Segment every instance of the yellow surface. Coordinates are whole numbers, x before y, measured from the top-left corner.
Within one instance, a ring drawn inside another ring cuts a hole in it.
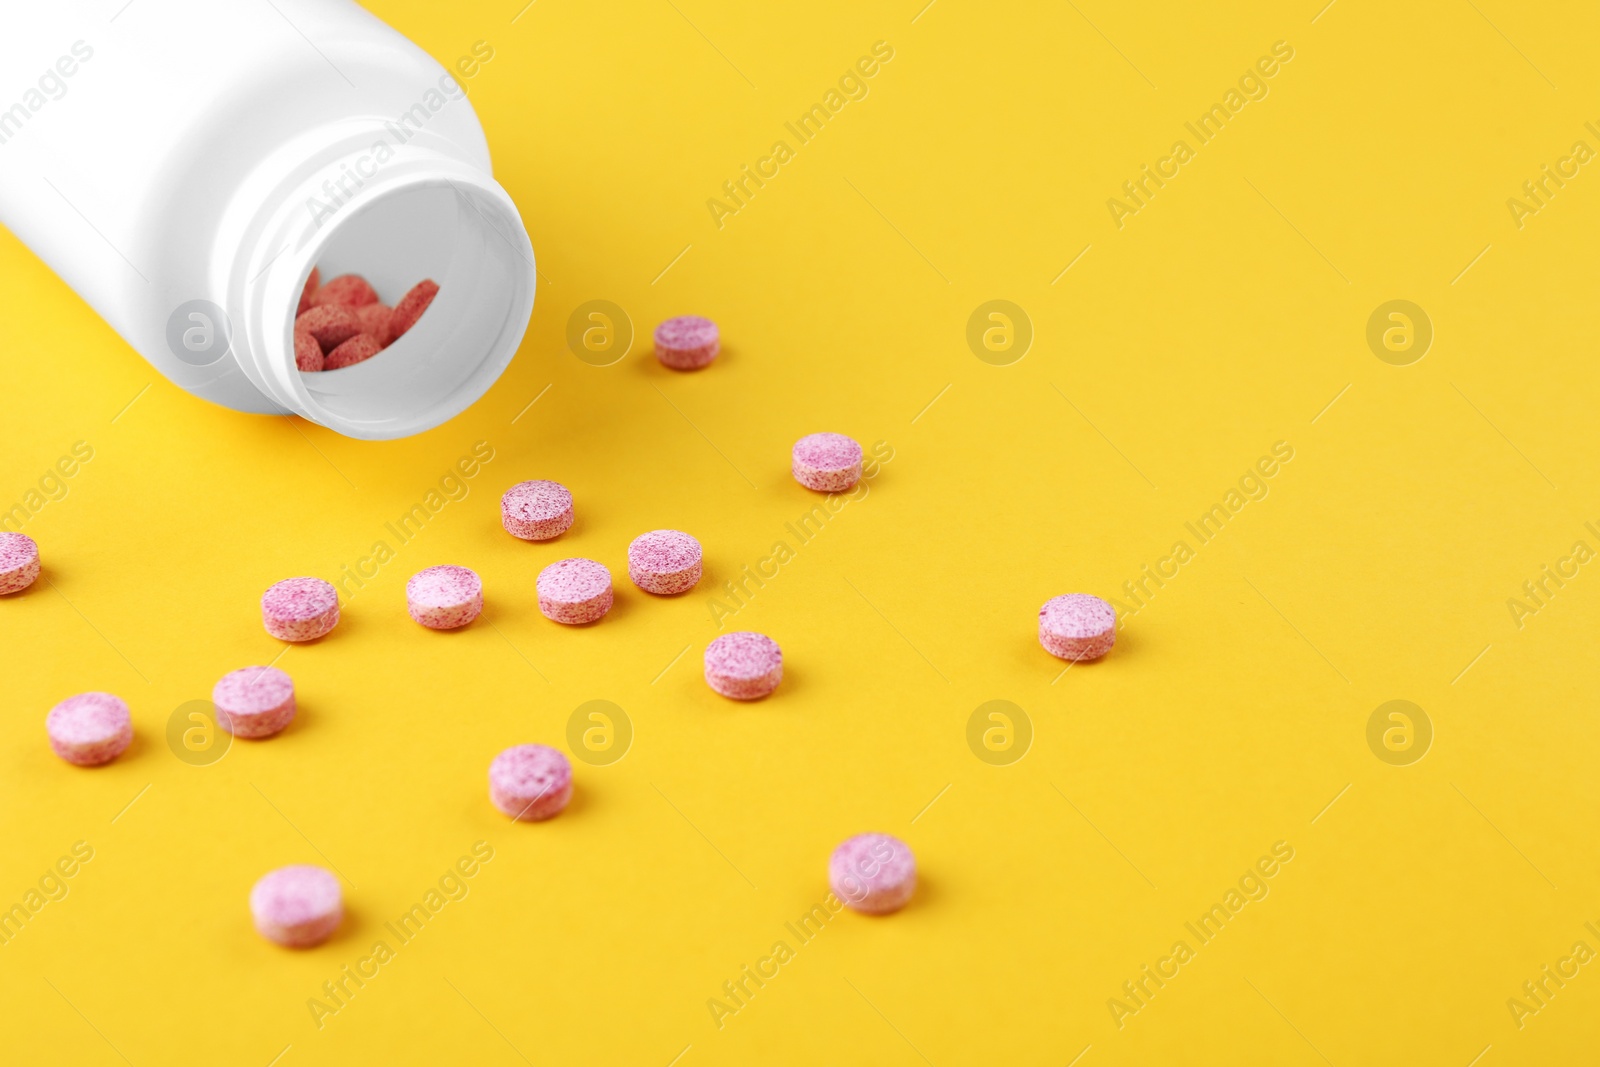
[[[0,950],[8,1062],[167,1063],[936,1063],[1560,1064],[1590,1062],[1600,1014],[1600,966],[1560,961],[1600,948],[1593,690],[1600,565],[1559,561],[1600,547],[1593,308],[1600,179],[1585,165],[1535,214],[1506,204],[1581,141],[1600,150],[1593,10],[1487,2],[1187,5],[903,3],[537,2],[372,4],[446,64],[486,41],[495,52],[468,85],[540,257],[542,288],[520,357],[482,403],[450,424],[406,442],[358,443],[296,420],[242,417],[165,384],[14,238],[0,239],[3,506],[19,501],[81,440],[94,454],[23,527],[43,545],[49,582],[0,605],[6,684],[0,782],[0,902],[19,902],[78,841],[94,853]],[[304,704],[288,733],[191,767],[168,751],[167,720],[228,670],[278,656],[255,605],[271,581],[356,566],[380,540],[394,550],[327,641],[283,655]],[[691,596],[653,600],[625,583],[602,625],[565,630],[538,616],[533,577],[551,559],[590,555],[623,576],[628,539],[657,526],[692,530],[707,546],[708,579]],[[554,823],[510,826],[486,801],[486,763],[513,742],[566,743],[568,716],[594,698],[625,708],[635,736],[620,763],[576,766],[577,799]],[[825,897],[829,849],[869,827],[910,841],[925,879],[913,906],[884,921],[843,914],[805,945],[785,927]],[[699,678],[716,590],[784,540],[795,552],[723,627],[762,630],[783,644],[788,672],[776,697],[749,707],[718,699]],[[640,342],[615,366],[586,366],[565,347],[569,315],[594,298],[621,305],[641,338],[666,315],[701,311],[722,323],[728,350],[706,373],[673,375]],[[267,946],[249,927],[245,893],[265,869],[324,862],[343,874],[351,918],[330,945],[297,954]],[[1127,623],[1110,658],[1066,673],[1035,642],[1035,611],[1052,594],[1117,595],[1149,565],[1177,572]],[[820,428],[888,444],[893,460],[806,545],[785,530],[819,500],[788,477],[790,443]],[[79,771],[49,754],[41,720],[55,701],[87,688],[117,691],[134,707],[136,747],[109,768]],[[486,618],[462,633],[425,633],[404,615],[404,579],[446,561],[475,567],[489,589]],[[498,493],[527,477],[571,486],[580,518],[559,543],[523,544],[499,529]],[[967,348],[968,316],[994,298],[1023,307],[1036,336],[1020,362],[989,366]],[[1426,309],[1435,337],[1420,362],[1390,366],[1365,341],[1373,309],[1400,298]],[[1032,749],[1008,767],[981,762],[966,743],[973,709],[999,698],[1025,709]],[[1368,717],[1390,699],[1422,707],[1434,737],[1420,762],[1391,766],[1368,747]],[[894,54],[808,145],[785,130],[881,40]],[[1281,40],[1294,54],[1208,145],[1185,130]],[[481,840],[494,854],[407,945],[385,930]],[[494,457],[403,546],[386,530],[482,441]],[[794,157],[719,228],[706,202],[781,139]],[[1186,530],[1281,442],[1293,451],[1212,540]],[[1183,139],[1194,156],[1119,229],[1106,202]],[[781,941],[793,956],[720,1027],[707,1003]],[[394,955],[319,1028],[308,1002],[382,941]],[[1193,955],[1142,1007],[1122,988],[1181,942]],[[1256,894],[1208,945],[1187,929],[1242,880]],[[1518,617],[1507,604],[1548,565],[1578,573]],[[1549,965],[1577,973],[1539,1003],[1522,990]],[[1262,882],[1244,877],[1278,843],[1294,857]]]

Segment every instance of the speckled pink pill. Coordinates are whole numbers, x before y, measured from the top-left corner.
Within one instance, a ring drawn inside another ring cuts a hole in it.
[[[52,749],[63,760],[81,766],[92,766],[107,763],[123,753],[130,745],[133,735],[129,707],[119,698],[109,693],[89,692],[70,697],[58,704],[47,714],[46,727]]]
[[[704,656],[704,673],[706,682],[716,693],[733,699],[753,700],[765,697],[776,689],[782,677],[782,652],[777,643],[763,634],[752,632],[734,632],[716,638],[707,646]]]
[[[859,912],[876,915],[891,913],[903,907],[910,899],[916,888],[916,865],[912,852],[905,843],[890,835],[879,833],[865,833],[853,837],[840,844],[831,855],[829,865],[829,881],[834,894],[847,906]]]
[[[613,602],[613,589],[609,570],[598,562],[580,558],[569,558],[552,563],[542,570],[536,580],[538,607],[547,618],[563,624],[576,625],[597,621],[608,612]]]
[[[18,592],[29,587],[40,575],[40,560],[37,545],[32,538],[20,533],[0,532],[0,595]]]
[[[1042,646],[1053,655],[1064,660],[1077,661],[1093,660],[1105,655],[1115,643],[1116,611],[1105,601],[1089,594],[1065,594],[1048,600],[1039,611],[1039,639]]]
[[[507,531],[520,539],[542,541],[557,537],[572,525],[574,517],[572,494],[563,486],[555,481],[534,480],[519,483],[507,490],[502,499],[502,524]]]
[[[659,361],[670,368],[681,370],[701,369],[714,361],[720,351],[720,338],[718,326],[710,320],[697,316],[682,316],[668,319],[657,326],[654,332],[655,351]]]
[[[648,592],[663,595],[679,594],[693,588],[702,576],[702,551],[699,541],[689,534],[673,530],[656,530],[642,535],[631,542],[628,549],[629,575],[636,585]]]
[[[340,613],[337,592],[331,584],[316,578],[300,577],[279,581],[263,594],[261,602],[264,626],[271,635],[285,641],[300,642],[315,640],[330,632],[339,621]]]
[[[851,489],[859,480],[862,472],[863,450],[859,443],[845,435],[833,433],[815,433],[802,438],[794,445],[792,453],[792,473],[800,484],[810,489],[827,492],[839,492]]]
[[[483,603],[482,581],[476,573],[464,566],[442,565],[425,569],[408,580],[406,591],[408,612],[414,620],[425,627],[443,630],[465,626],[481,614]]]
[[[556,749],[538,744],[523,744],[506,749],[492,761],[489,770],[490,798],[497,809],[515,819],[523,821],[543,821],[559,813],[568,805],[572,792],[572,775],[570,761]]]
[[[342,895],[337,878],[330,871],[311,865],[292,865],[273,870],[257,881],[250,892],[249,902],[254,924],[259,932],[270,941],[288,947],[310,947],[322,943],[338,928],[343,916]]]
[[[223,676],[214,686],[212,700],[216,710],[216,721],[222,729],[240,738],[255,739],[269,737],[282,731],[295,717],[297,707],[292,679],[280,669],[269,666],[250,666],[233,671]]]

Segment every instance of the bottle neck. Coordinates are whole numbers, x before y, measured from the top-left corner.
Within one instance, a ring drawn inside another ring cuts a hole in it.
[[[461,412],[486,392],[513,358],[531,315],[537,280],[533,249],[513,202],[488,173],[456,157],[448,140],[364,123],[342,123],[310,132],[263,163],[241,189],[219,237],[218,254],[238,365],[255,385],[285,409],[354,438],[399,438],[431,428]],[[425,315],[400,339],[364,363],[335,371],[300,372],[294,358],[293,323],[302,288],[313,266],[326,278],[350,272],[364,275],[391,307],[416,283],[430,278],[441,288]]]

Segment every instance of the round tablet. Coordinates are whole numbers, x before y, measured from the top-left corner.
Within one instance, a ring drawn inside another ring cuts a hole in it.
[[[368,333],[359,333],[334,347],[327,353],[324,361],[323,370],[330,371],[354,365],[364,361],[377,354],[383,347],[377,339]]]
[[[300,577],[279,581],[263,594],[261,602],[264,626],[271,635],[285,641],[300,642],[315,640],[330,632],[339,620],[340,614],[337,592],[331,584],[313,577]]]
[[[569,558],[552,563],[542,570],[536,580],[538,607],[547,618],[560,623],[576,625],[596,621],[608,612],[613,602],[613,591],[609,570],[598,562],[580,558]]]
[[[681,370],[699,369],[709,365],[720,352],[719,328],[711,320],[696,316],[681,316],[668,319],[657,326],[654,332],[655,351],[659,361],[670,368]]]
[[[707,683],[716,692],[731,699],[752,700],[764,697],[776,689],[782,677],[782,652],[777,643],[763,634],[752,632],[735,632],[718,637],[708,644],[704,656],[704,672]]]
[[[20,533],[0,532],[0,594],[9,594],[28,588],[40,575],[40,558],[36,542],[30,537]]]
[[[877,915],[891,913],[903,907],[910,899],[916,887],[916,864],[911,851],[905,843],[886,833],[865,833],[853,837],[840,844],[832,853],[829,864],[829,881],[834,894],[847,906],[859,912]]]
[[[480,615],[483,605],[482,582],[476,573],[463,566],[443,565],[425,569],[410,578],[406,587],[408,613],[415,621],[428,628],[444,630],[465,626]]]
[[[214,686],[212,699],[216,712],[216,721],[221,728],[237,737],[251,739],[269,737],[283,730],[297,714],[293,681],[283,670],[270,666],[250,666],[233,671],[223,676]]]
[[[314,372],[323,370],[325,358],[322,348],[314,336],[305,328],[297,326],[293,331],[294,351],[297,369],[304,372]]]
[[[439,291],[439,286],[430,279],[425,279],[408,291],[395,306],[390,321],[391,343],[407,332],[426,311]]]
[[[838,492],[850,489],[859,481],[862,472],[863,450],[857,442],[848,436],[832,433],[815,433],[802,438],[794,445],[792,453],[792,471],[796,480],[805,487],[818,491]]]
[[[314,307],[296,318],[294,325],[295,330],[305,330],[312,335],[325,352],[330,351],[345,341],[361,332],[360,322],[352,309],[337,305],[323,305]]]
[[[702,577],[702,551],[699,542],[689,534],[672,530],[655,530],[635,538],[628,547],[629,577],[642,589],[648,592],[665,595],[682,593],[694,587]]]
[[[124,701],[109,693],[89,692],[70,697],[55,706],[47,715],[46,727],[52,749],[61,758],[76,765],[91,766],[110,762],[127,749],[133,737],[130,712]]]
[[[519,483],[511,487],[502,497],[502,524],[507,531],[520,539],[542,541],[557,537],[572,525],[574,517],[572,495],[564,486],[554,481],[534,480]]]
[[[313,865],[292,865],[271,871],[256,882],[251,891],[249,901],[254,924],[259,932],[270,941],[288,947],[309,947],[322,943],[336,930],[343,916],[342,895],[337,878],[329,871]]]
[[[1055,657],[1071,661],[1094,660],[1106,654],[1115,643],[1116,611],[1104,600],[1088,594],[1065,594],[1048,600],[1039,611],[1039,639],[1042,646]]]
[[[370,284],[361,276],[354,274],[346,274],[334,278],[323,285],[312,295],[311,302],[313,307],[332,305],[348,307],[352,309],[377,302],[378,296]]]
[[[523,744],[506,749],[492,761],[489,770],[490,798],[497,809],[515,819],[523,821],[543,821],[559,813],[568,805],[572,792],[571,762],[557,749],[538,744]]]
[[[371,303],[356,309],[356,315],[363,333],[371,335],[383,348],[390,344],[393,310],[382,303]]]

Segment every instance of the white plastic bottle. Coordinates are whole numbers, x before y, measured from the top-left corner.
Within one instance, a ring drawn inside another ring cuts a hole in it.
[[[352,0],[41,0],[9,5],[0,42],[0,220],[44,260],[138,352],[173,382],[202,398],[243,411],[298,414],[354,438],[393,438],[419,432],[458,414],[485,392],[512,360],[532,312],[536,274],[531,244],[511,198],[493,179],[484,135],[459,79]],[[340,371],[301,374],[294,366],[292,324],[301,286],[315,264],[325,279],[348,271],[365,275],[390,305],[415,283],[431,277],[441,290],[417,326],[376,357]],[[459,74],[475,73],[485,47],[464,42]]]

